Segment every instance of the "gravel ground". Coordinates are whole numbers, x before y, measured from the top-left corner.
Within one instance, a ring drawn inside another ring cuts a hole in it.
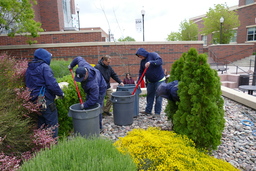
[[[226,119],[225,127],[222,138],[222,143],[217,150],[213,152],[214,157],[225,160],[241,170],[248,171],[256,171],[256,124],[256,111],[224,97],[225,101],[225,121]],[[126,126],[119,126],[114,124],[113,116],[104,116],[103,121],[103,130],[100,135],[107,137],[115,141],[120,137],[124,137],[127,133],[133,129],[137,128],[141,128],[145,129],[149,127],[159,127],[165,130],[172,130],[172,125],[170,121],[167,121],[164,111],[161,111],[161,118],[159,119],[154,118],[140,114],[138,117],[133,119],[133,124]],[[146,99],[145,97],[139,97],[139,111],[143,111],[145,109]],[[164,110],[167,103],[167,99],[163,99],[163,110]],[[242,120],[249,120],[255,125],[249,126],[246,125],[251,124]]]

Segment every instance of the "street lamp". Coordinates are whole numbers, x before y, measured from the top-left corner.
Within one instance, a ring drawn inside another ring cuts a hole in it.
[[[222,44],[222,27],[224,20],[224,18],[222,16],[220,19],[220,44]]]
[[[109,28],[108,32],[109,30],[109,42],[111,42],[111,33],[110,35],[111,31]]]
[[[254,69],[253,78],[252,85],[256,85],[256,54],[255,56],[254,65]]]
[[[77,10],[78,22],[78,28],[80,32],[80,25],[79,12],[80,9],[77,7],[76,10]]]
[[[143,8],[141,11],[142,17],[143,31],[143,41],[145,41],[144,30],[144,20],[145,10]]]

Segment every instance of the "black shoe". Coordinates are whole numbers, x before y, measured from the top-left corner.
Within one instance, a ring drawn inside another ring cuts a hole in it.
[[[100,134],[104,133],[104,130],[102,129],[100,129]]]
[[[153,115],[151,113],[147,113],[146,111],[142,111],[139,113],[146,115]]]
[[[112,114],[108,112],[104,112],[104,115],[111,116],[112,116]]]

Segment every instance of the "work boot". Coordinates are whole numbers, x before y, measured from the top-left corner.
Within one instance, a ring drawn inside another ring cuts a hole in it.
[[[154,118],[157,120],[161,120],[161,118],[160,114],[154,114],[153,117]]]
[[[112,114],[108,112],[104,112],[103,114],[108,116],[112,116]]]
[[[147,113],[146,111],[142,111],[139,113],[146,115],[153,115],[151,113]]]

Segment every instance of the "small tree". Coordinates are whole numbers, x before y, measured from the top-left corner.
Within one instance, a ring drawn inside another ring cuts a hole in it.
[[[171,33],[166,40],[171,41],[188,41],[197,40],[198,38],[197,39],[198,31],[198,26],[194,23],[191,21],[184,20],[184,21],[180,23],[180,27],[179,32],[171,32]]]
[[[220,42],[220,32],[221,28],[220,19],[222,16],[224,19],[224,21],[222,25],[222,42],[225,44],[229,43],[234,34],[235,33],[233,29],[239,27],[240,25],[240,23],[236,11],[230,11],[226,4],[217,4],[214,9],[212,8],[210,8],[206,15],[207,16],[203,18],[204,23],[204,27],[201,32],[201,34],[206,35],[213,34],[213,41]]]
[[[119,42],[130,41],[137,41],[135,39],[129,36],[128,36],[124,38],[119,38],[118,40]]]
[[[181,33],[177,32],[171,32],[166,39],[168,41],[180,41],[181,39]]]
[[[14,38],[15,34],[25,33],[30,33],[30,35],[25,35],[28,37],[38,37],[38,32],[43,31],[41,27],[41,23],[35,21],[34,18],[34,11],[32,7],[32,5],[33,5],[37,4],[36,0],[1,0],[0,3],[0,34],[7,32],[9,37],[10,36]],[[32,43],[30,39],[28,43]]]
[[[224,112],[223,107],[224,101],[222,97],[220,78],[215,70],[211,69],[207,61],[207,56],[203,54],[198,55],[196,49],[192,48],[186,53],[184,53],[180,59],[174,63],[173,68],[172,66],[170,81],[179,80],[178,90],[178,94],[180,98],[180,102],[173,103],[170,100],[166,109],[167,115],[173,120],[173,130],[178,133],[186,135],[193,140],[198,148],[204,148],[210,151],[217,148],[220,144],[225,121],[224,118]]]
[[[193,23],[193,21],[189,21],[185,20],[184,21],[180,23],[180,27],[181,37],[182,41],[189,41],[198,40],[198,28],[197,24]]]

